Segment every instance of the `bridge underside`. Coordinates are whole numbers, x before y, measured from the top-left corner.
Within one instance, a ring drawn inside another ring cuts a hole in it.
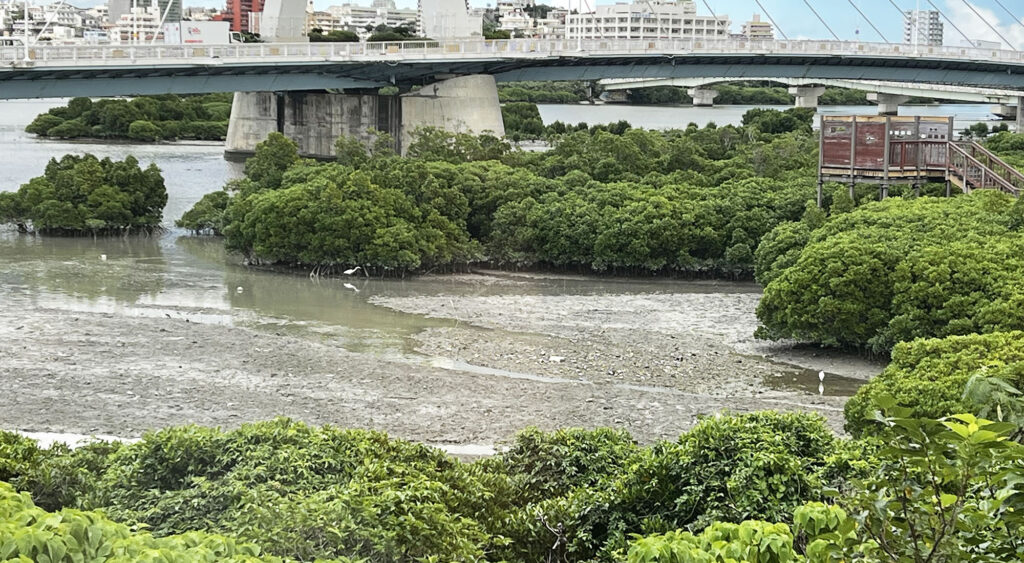
[[[487,74],[500,82],[517,81],[684,78],[714,77],[743,80],[767,76],[798,79],[866,80],[1024,90],[1024,66],[995,62],[867,56],[693,55],[570,56],[566,55],[510,58],[484,57],[358,61],[260,62],[210,59],[208,64],[155,64],[151,61],[100,64],[88,67],[36,65],[0,68],[0,99],[81,96],[106,96],[169,93],[201,93],[231,91],[293,91],[423,85],[456,76]]]

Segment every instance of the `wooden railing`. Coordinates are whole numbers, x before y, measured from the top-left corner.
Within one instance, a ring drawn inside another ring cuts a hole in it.
[[[1024,190],[1024,174],[1007,164],[989,151],[974,142],[950,142],[947,151],[947,169],[951,179],[967,192],[973,189],[998,189],[1018,197]]]

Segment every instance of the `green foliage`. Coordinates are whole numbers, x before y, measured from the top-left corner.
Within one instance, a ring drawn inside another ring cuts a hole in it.
[[[852,480],[850,493],[841,497],[840,502],[856,523],[856,527],[846,526],[847,534],[824,537],[808,546],[808,553],[817,555],[823,560],[843,560],[856,559],[902,561],[973,561],[996,562],[1019,560],[1024,554],[1023,531],[1024,511],[1024,446],[1007,439],[1017,428],[1011,423],[991,422],[965,413],[938,420],[909,417],[909,410],[898,408],[890,398],[881,405],[888,413],[877,416],[885,429],[881,434],[885,446],[879,451],[879,467],[870,477]]]
[[[295,142],[280,133],[274,132],[255,147],[254,156],[245,161],[245,172],[247,179],[254,183],[257,189],[267,189],[271,190],[279,188],[285,171],[292,165],[299,161],[298,146]]]
[[[25,229],[30,224],[35,230],[49,234],[121,233],[136,230],[149,231],[159,226],[167,196],[160,170],[154,164],[143,170],[136,159],[130,156],[123,161],[100,160],[89,154],[82,156],[66,155],[59,160],[51,159],[43,176],[34,178],[20,188],[17,193],[0,200],[0,220],[17,224]]]
[[[862,206],[852,212],[833,216],[825,226],[815,231],[797,259],[783,271],[773,270],[758,310],[762,336],[788,338],[887,353],[896,343],[921,338],[1024,329],[1024,290],[1018,282],[1024,248],[1024,236],[1014,228],[1015,206],[1011,197],[991,191],[950,199],[891,199]]]
[[[152,142],[160,139],[161,135],[159,128],[149,121],[138,120],[131,123],[128,130],[128,137],[134,140]]]
[[[792,108],[782,111],[772,109],[756,108],[747,111],[742,118],[742,125],[750,127],[754,127],[762,133],[774,135],[798,131],[810,132],[815,112],[814,108]]]
[[[95,102],[83,97],[72,99],[67,106],[53,108],[46,113],[40,115],[26,128],[27,132],[42,136],[61,138],[80,138],[85,137],[127,139],[144,142],[151,142],[163,139],[177,139],[222,140],[226,135],[231,103],[231,94],[208,94],[210,95],[181,97],[174,95],[142,96],[131,99],[102,99]]]
[[[225,224],[225,213],[229,199],[229,194],[223,190],[219,190],[207,194],[179,219],[174,222],[176,226],[187,229],[196,234],[208,233],[214,235],[220,235],[223,231]]]
[[[597,486],[601,480],[622,470],[639,449],[627,432],[608,429],[587,430],[575,428],[546,433],[534,428],[528,428],[517,434],[510,448],[498,456],[495,461],[511,478],[514,489],[523,493],[518,501],[539,502],[545,499],[566,495],[576,488],[589,488]]]
[[[627,556],[627,563],[715,563],[720,562],[785,563],[799,560],[793,546],[794,539],[788,525],[781,523],[775,524],[759,521],[745,521],[739,524],[714,523],[698,535],[683,531],[674,531],[663,534],[640,537],[631,543]]]
[[[503,103],[518,102],[541,103],[575,103],[588,99],[588,90],[591,86],[584,82],[513,82],[500,84],[498,88],[499,100]]]
[[[222,218],[228,245],[256,262],[273,262],[328,271],[338,266],[362,265],[383,274],[453,267],[482,258],[501,264],[633,273],[681,272],[741,277],[751,275],[760,239],[778,223],[811,218],[804,205],[815,193],[809,171],[815,164],[816,142],[804,132],[768,135],[741,128],[712,126],[671,132],[643,131],[624,122],[578,130],[561,125],[561,135],[550,152],[530,153],[512,149],[507,141],[488,135],[455,134],[429,127],[416,131],[403,159],[394,156],[391,137],[377,132],[371,148],[357,138],[342,137],[336,142],[337,165],[300,160],[295,144],[278,134],[271,134],[246,164],[247,179],[236,183]],[[526,121],[540,121],[533,105],[507,103],[505,111]],[[324,199],[328,189],[340,195],[340,199]],[[288,194],[258,194],[288,188]]]
[[[224,537],[195,532],[161,538],[156,538],[146,532],[134,532],[127,526],[109,521],[101,513],[66,509],[51,514],[35,506],[27,493],[18,494],[9,484],[0,482],[0,558],[6,561],[33,561],[43,563],[90,561],[105,561],[113,563],[144,562],[190,563],[280,561],[275,558],[260,558],[260,548]]]
[[[657,534],[679,529],[700,530],[716,521],[739,523],[747,519],[787,520],[793,509],[806,501],[822,498],[824,484],[835,476],[831,468],[840,452],[837,441],[818,416],[766,412],[705,419],[674,443],[660,443],[631,456],[621,471],[600,481],[597,486],[578,488],[565,497],[538,502],[513,515],[507,534],[513,541],[504,557],[511,560],[538,560],[548,556],[552,529],[563,530],[565,541],[562,554],[571,560],[611,559],[624,547],[631,534]]]
[[[536,104],[528,102],[511,102],[502,105],[502,116],[506,135],[514,139],[517,138],[534,139],[543,137],[547,131],[542,120]]]
[[[359,36],[354,32],[346,30],[334,30],[324,33],[322,29],[313,28],[308,35],[310,42],[359,42]]]
[[[939,418],[953,413],[974,411],[970,402],[964,400],[965,385],[972,375],[981,374],[1002,379],[1016,387],[1024,386],[1024,332],[997,333],[979,335],[956,336],[939,339],[921,339],[896,345],[892,352],[892,361],[883,372],[861,387],[845,406],[846,429],[857,436],[877,427],[872,421],[873,415],[883,401],[894,398],[896,402],[909,410],[908,416],[920,418]]]

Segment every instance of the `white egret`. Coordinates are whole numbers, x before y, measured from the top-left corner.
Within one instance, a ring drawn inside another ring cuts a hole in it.
[[[820,382],[824,382],[823,381],[825,377],[825,373],[822,369],[821,371],[819,371],[818,377]]]
[[[236,293],[240,294],[244,292],[244,290],[242,286],[238,286],[236,289]]]
[[[107,259],[107,255],[105,254],[101,254],[100,257],[101,261],[106,261]]]
[[[344,271],[343,272],[344,275],[352,275],[361,269],[360,265],[355,267]]]

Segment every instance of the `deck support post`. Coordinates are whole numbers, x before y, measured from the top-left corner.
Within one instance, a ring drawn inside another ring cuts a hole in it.
[[[880,185],[880,200],[884,200],[888,197],[889,185],[884,183]]]
[[[952,186],[951,181],[947,178],[945,182],[945,195],[947,198],[952,196]]]
[[[823,208],[823,183],[820,179],[817,183],[817,205],[819,208]]]

